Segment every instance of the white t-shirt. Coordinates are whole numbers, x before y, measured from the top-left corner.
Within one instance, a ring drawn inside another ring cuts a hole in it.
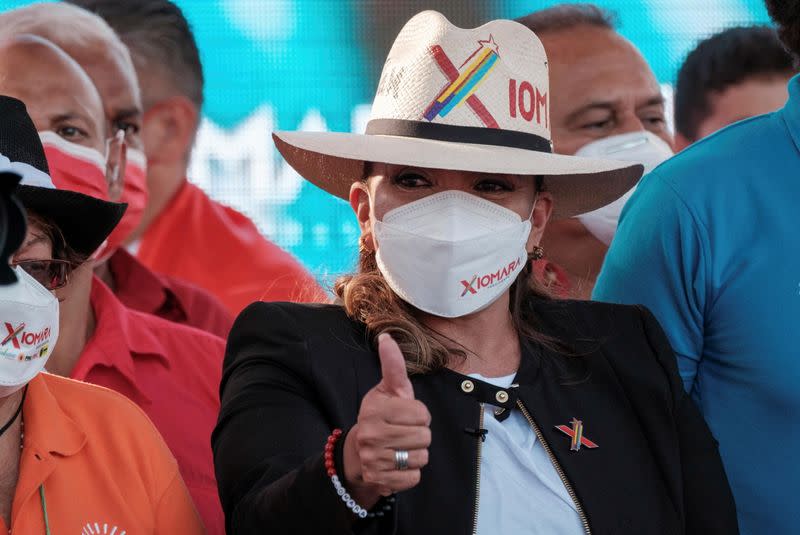
[[[500,534],[533,535],[579,535],[584,533],[583,526],[574,504],[550,459],[527,420],[519,410],[515,410],[501,423],[494,415],[495,406],[484,404],[484,427],[488,432],[482,445],[480,471],[480,488],[478,504],[478,535]],[[485,378],[477,373],[469,376],[505,389],[512,384],[514,375],[492,378]]]

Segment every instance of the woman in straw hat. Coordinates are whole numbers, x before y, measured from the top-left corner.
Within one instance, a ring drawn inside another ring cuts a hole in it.
[[[423,12],[407,23],[394,43],[384,68],[366,134],[279,132],[273,138],[284,157],[305,179],[350,202],[361,227],[360,270],[337,281],[338,305],[253,304],[240,315],[230,336],[222,386],[222,409],[213,440],[217,475],[229,533],[572,533],[737,533],[735,509],[714,439],[681,386],[672,351],[656,320],[645,308],[552,300],[530,282],[531,260],[542,256],[537,244],[549,217],[568,217],[606,205],[631,188],[641,174],[641,166],[553,155],[549,139],[547,59],[537,36],[519,24],[501,20],[470,30],[453,27],[440,13]]]

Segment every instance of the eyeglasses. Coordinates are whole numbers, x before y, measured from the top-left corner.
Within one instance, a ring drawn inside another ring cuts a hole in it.
[[[49,291],[52,291],[64,287],[69,281],[69,277],[73,270],[77,267],[74,263],[64,260],[26,260],[11,263],[12,266],[19,266],[27,273]]]

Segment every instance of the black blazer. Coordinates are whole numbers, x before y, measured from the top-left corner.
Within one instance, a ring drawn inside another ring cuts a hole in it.
[[[221,387],[221,414],[212,438],[217,479],[229,534],[468,534],[474,532],[480,444],[481,402],[496,403],[494,386],[474,381],[476,386],[469,394],[461,388],[465,377],[448,370],[411,377],[416,397],[427,405],[432,416],[430,460],[417,487],[399,494],[393,511],[384,518],[356,521],[337,496],[323,466],[323,447],[332,428],[349,429],[356,421],[361,398],[380,380],[380,362],[362,324],[349,319],[340,306],[254,303],[238,317],[229,338]],[[596,534],[738,534],[734,504],[715,441],[699,413],[682,388],[673,353],[656,319],[644,308],[575,301],[542,301],[531,305],[541,321],[540,331],[573,344],[575,354],[567,356],[524,342],[521,366],[506,409],[525,411],[555,459],[586,520],[587,531]],[[600,447],[570,452],[570,439],[555,428],[575,417],[584,421],[585,435]]]

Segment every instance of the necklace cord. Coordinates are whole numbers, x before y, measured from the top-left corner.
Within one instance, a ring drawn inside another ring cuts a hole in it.
[[[45,531],[46,535],[51,535],[51,532],[49,522],[47,507],[45,495],[44,484],[40,484],[39,491],[43,513],[45,527]]]
[[[16,420],[21,413],[27,393],[28,385],[25,385],[23,392],[22,398],[16,410],[9,420],[0,428],[0,436],[2,436],[11,426]]]

